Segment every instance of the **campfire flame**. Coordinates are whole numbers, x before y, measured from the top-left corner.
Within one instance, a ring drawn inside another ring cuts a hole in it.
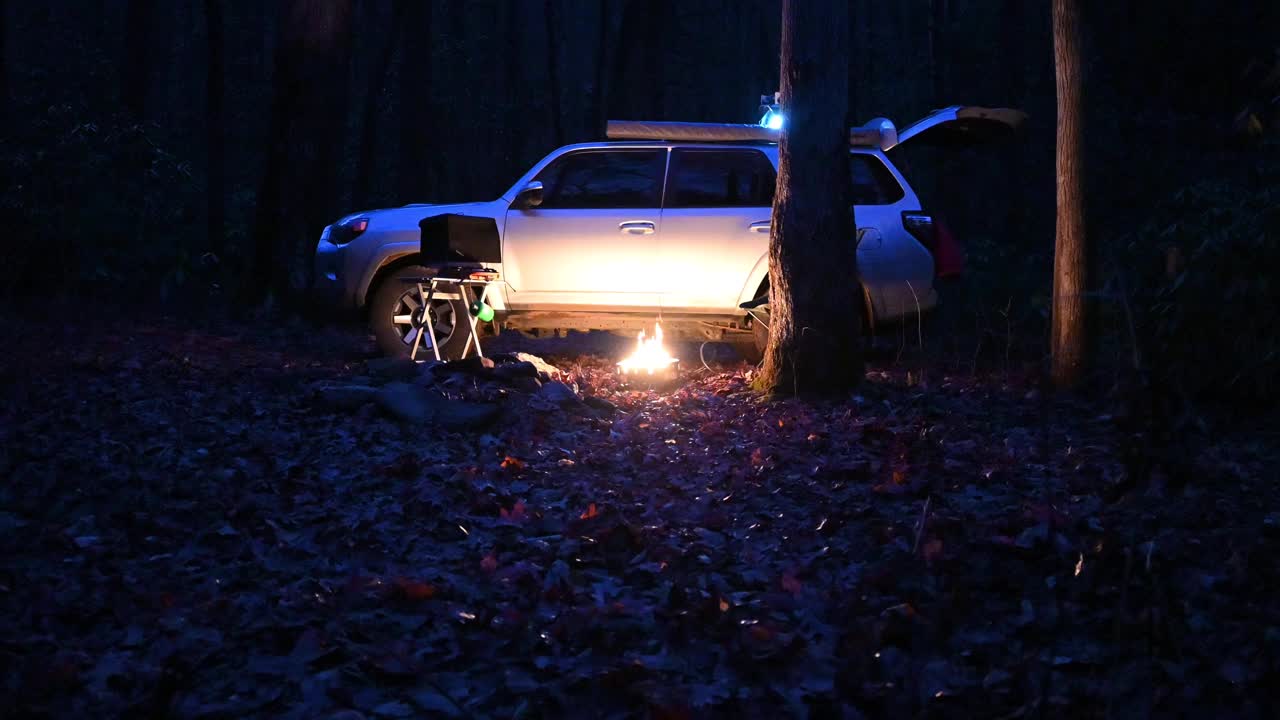
[[[663,333],[660,323],[655,323],[654,336],[646,338],[645,331],[641,330],[638,335],[637,346],[635,352],[618,363],[618,369],[624,373],[639,373],[646,372],[650,374],[660,371],[664,371],[678,361],[663,345]]]

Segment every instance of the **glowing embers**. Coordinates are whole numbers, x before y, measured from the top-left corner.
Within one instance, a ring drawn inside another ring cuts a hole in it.
[[[679,360],[670,354],[663,344],[663,334],[660,323],[655,323],[654,335],[648,338],[642,329],[639,334],[635,351],[617,364],[618,373],[625,378],[653,380],[671,380],[677,378],[679,371]]]

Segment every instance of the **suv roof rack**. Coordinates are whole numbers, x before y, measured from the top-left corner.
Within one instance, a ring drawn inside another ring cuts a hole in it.
[[[782,134],[782,129],[750,124],[608,120],[606,128],[606,138],[610,140],[640,140],[685,142],[778,143]],[[878,117],[866,126],[850,128],[849,141],[851,146],[862,147],[878,147],[885,150],[897,144],[897,132],[892,122]]]

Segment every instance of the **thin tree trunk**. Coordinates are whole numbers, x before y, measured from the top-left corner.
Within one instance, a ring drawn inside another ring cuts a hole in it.
[[[815,3],[808,0],[782,0],[781,79],[782,104],[788,117],[779,148],[780,162],[773,211],[773,232],[770,242],[770,337],[757,387],[768,392],[788,394],[839,393],[858,385],[863,373],[860,348],[861,296],[856,278],[856,252],[848,160],[848,129],[844,122],[846,114],[849,42],[845,3]]]
[[[504,74],[507,90],[505,97],[504,130],[507,136],[506,151],[507,167],[521,166],[523,161],[524,133],[521,129],[521,119],[524,100],[527,96],[524,83],[522,56],[522,42],[521,3],[512,3],[508,8],[506,23],[503,34],[505,59]]]
[[[846,112],[846,125],[855,126],[859,124],[857,117],[858,113],[858,81],[860,77],[855,56],[851,50],[848,55],[848,65],[847,70],[849,78],[848,86],[848,106]],[[850,0],[848,16],[848,35],[851,49],[854,40],[858,35],[859,22],[863,20],[862,13],[857,9],[855,0]]]
[[[5,42],[7,27],[7,0],[0,0],[0,109],[0,128],[5,125],[10,114],[10,95],[9,91],[7,53]]]
[[[930,77],[931,107],[940,108],[949,105],[945,96],[945,85],[947,56],[946,43],[947,6],[948,0],[930,0],[929,37],[929,48],[930,58],[929,67]]]
[[[554,141],[557,147],[564,144],[564,136],[562,122],[561,89],[559,76],[560,32],[555,5],[555,0],[545,0],[545,11],[544,15],[547,35],[547,65],[549,80],[549,96],[551,123]]]
[[[945,87],[947,56],[945,40],[948,15],[947,8],[948,0],[930,0],[930,16],[928,21],[930,93],[929,108],[940,108],[948,106]],[[936,158],[937,168],[932,174],[932,195],[936,198],[944,198],[948,196],[946,182],[950,168],[950,156]]]
[[[610,88],[610,110],[617,117],[659,119],[663,116],[665,100],[664,41],[674,30],[669,21],[672,15],[668,0],[628,0],[624,6],[619,34],[620,40],[614,66],[614,76]]]
[[[345,118],[333,111],[342,105],[348,68],[351,0],[290,0],[281,6],[280,38],[277,44],[266,165],[255,212],[253,264],[246,293],[249,299],[259,299],[273,292],[280,298],[289,299],[310,263],[303,264],[305,252],[318,236],[325,218],[331,216],[337,151]]]
[[[371,64],[366,86],[367,90],[362,112],[360,143],[354,175],[352,194],[352,206],[357,209],[366,207],[373,171],[376,163],[378,107],[392,57],[402,34],[401,30],[410,0],[395,0],[387,35],[377,57]]]
[[[149,51],[151,44],[151,24],[154,6],[153,0],[129,0],[127,11],[124,53],[121,74],[121,99],[126,108],[135,120],[144,120],[150,77]]]
[[[665,66],[667,46],[665,40],[677,31],[673,19],[673,9],[669,0],[650,0],[646,17],[647,25],[645,53],[641,60],[642,65],[647,71],[649,90],[649,105],[647,109],[651,116],[657,118],[665,118],[665,92],[667,81]]]
[[[1053,29],[1058,111],[1056,146],[1057,213],[1053,292],[1052,336],[1052,378],[1059,387],[1071,386],[1080,380],[1084,366],[1086,337],[1085,324],[1086,252],[1084,214],[1082,152],[1082,71],[1079,41],[1080,37],[1079,10],[1076,0],[1053,0]]]
[[[404,21],[405,35],[399,78],[400,120],[400,166],[398,176],[398,200],[403,203],[420,202],[426,199],[431,183],[428,169],[431,161],[428,139],[431,130],[429,116],[429,96],[432,80],[431,32],[432,26],[432,5],[420,0],[409,0],[407,13]]]
[[[871,98],[879,98],[877,79],[877,52],[879,48],[878,37],[876,30],[878,20],[877,11],[880,3],[875,0],[870,0],[865,3],[866,20],[862,24],[864,29],[863,38],[863,46],[865,50],[865,63],[861,70],[861,75],[867,79],[867,96]],[[869,110],[870,115],[875,115],[876,110]]]
[[[599,18],[597,36],[597,51],[595,73],[595,111],[593,115],[593,134],[603,139],[607,125],[608,113],[606,87],[610,40],[609,35],[609,0],[600,0],[599,7]]]
[[[1001,16],[1001,46],[1005,55],[1004,103],[1011,107],[1022,107],[1026,96],[1025,87],[1026,65],[1023,61],[1023,37],[1026,19],[1023,9],[1025,0],[1003,0]],[[1008,150],[1009,156],[1015,160],[1015,165],[1004,173],[1005,180],[1006,214],[1004,229],[1007,242],[1026,235],[1023,225],[1024,208],[1027,203],[1026,185],[1023,181],[1026,149],[1022,145]]]
[[[610,85],[610,97],[609,106],[618,118],[636,119],[632,93],[628,91],[633,89],[631,67],[631,57],[634,51],[633,47],[629,42],[620,45],[615,55],[612,81]],[[641,31],[639,25],[642,15],[642,10],[636,0],[624,0],[619,34],[620,38],[633,37]]]
[[[206,191],[207,215],[207,247],[218,256],[224,253],[225,239],[225,179],[224,76],[224,29],[222,11],[222,0],[205,0],[204,4],[207,34],[206,113],[207,184]]]

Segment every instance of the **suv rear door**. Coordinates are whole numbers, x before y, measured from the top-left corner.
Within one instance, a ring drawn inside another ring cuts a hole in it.
[[[686,147],[673,149],[662,213],[661,263],[663,276],[663,307],[668,309],[717,310],[736,308],[744,281],[768,249],[772,206],[776,177],[773,162],[759,147]]]
[[[503,269],[509,287],[508,301],[513,309],[535,303],[541,306],[658,306],[661,285],[658,243],[660,234],[662,190],[668,151],[665,147],[630,147],[573,150],[553,160],[533,179],[543,183],[543,201],[538,207],[508,209],[503,237]]]
[[[935,301],[932,285],[934,266],[930,252],[907,232],[902,221],[903,210],[916,210],[919,203],[914,194],[895,172],[879,151],[859,148],[850,152],[849,160],[856,221],[859,229],[858,259],[859,275],[871,299],[877,320],[889,320],[932,307]]]

